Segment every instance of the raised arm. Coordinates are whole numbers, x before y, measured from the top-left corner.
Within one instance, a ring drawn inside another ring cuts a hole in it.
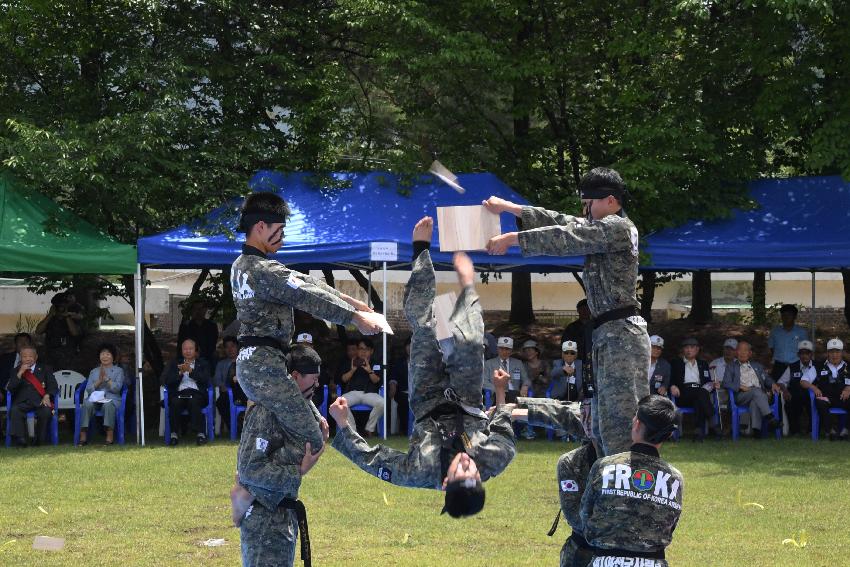
[[[517,242],[524,256],[537,255],[569,256],[632,250],[637,255],[638,239],[637,230],[628,222],[618,217],[610,217],[592,222],[571,216],[572,221],[563,225],[547,226],[520,231],[517,235]]]

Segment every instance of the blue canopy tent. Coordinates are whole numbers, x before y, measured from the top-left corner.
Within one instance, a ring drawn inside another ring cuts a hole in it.
[[[850,266],[850,240],[847,229],[850,225],[850,184],[837,175],[752,181],[749,185],[750,195],[759,206],[751,211],[734,210],[729,219],[716,221],[696,221],[647,236],[644,251],[650,255],[651,264],[641,269],[659,271],[694,271],[699,270],[722,271],[831,271]]]
[[[429,174],[408,180],[388,173],[336,173],[325,177],[307,173],[283,173],[260,170],[249,183],[255,191],[275,191],[285,198],[293,213],[286,227],[284,246],[275,257],[283,263],[305,269],[340,267],[365,267],[370,263],[371,242],[398,242],[398,263],[391,263],[390,268],[408,264],[412,253],[411,230],[417,220],[426,214],[436,218],[436,207],[480,204],[482,200],[494,195],[523,204],[528,202],[491,173],[459,174],[459,182],[467,191],[461,195]],[[244,235],[235,233],[242,198],[231,201],[211,212],[206,218],[157,235],[141,238],[138,243],[140,264],[180,268],[229,266],[240,253]],[[523,257],[516,248],[504,256],[495,257],[482,253],[470,254],[476,265],[484,269],[547,272],[582,269],[583,257]],[[451,253],[440,253],[436,241],[432,250],[434,261],[446,268],[451,262]],[[503,232],[517,230],[512,215],[503,214],[501,219]]]

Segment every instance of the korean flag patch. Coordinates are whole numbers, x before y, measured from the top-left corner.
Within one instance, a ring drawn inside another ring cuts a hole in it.
[[[390,469],[383,467],[379,467],[377,474],[378,478],[387,482],[391,482],[392,475],[392,471]]]
[[[579,488],[578,483],[574,480],[562,480],[560,482],[561,490],[564,492],[578,492]]]

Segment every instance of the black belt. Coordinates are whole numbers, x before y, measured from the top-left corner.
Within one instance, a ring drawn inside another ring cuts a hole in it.
[[[605,323],[626,318],[633,316],[637,316],[640,314],[638,308],[634,306],[630,306],[628,307],[618,308],[606,312],[594,318],[594,328],[598,328]]]
[[[239,348],[252,347],[258,347],[262,346],[275,348],[281,351],[285,354],[288,353],[290,349],[288,345],[284,345],[281,341],[272,337],[256,336],[245,336],[239,337],[238,342]]]
[[[301,545],[301,559],[306,567],[311,567],[311,552],[306,509],[304,505],[300,500],[295,500],[286,498],[281,501],[279,508],[295,510],[300,535]]]
[[[593,550],[595,555],[600,556],[626,557],[635,558],[660,559],[665,559],[665,553],[664,549],[653,551],[638,551],[616,548],[618,549],[606,549],[595,547]]]

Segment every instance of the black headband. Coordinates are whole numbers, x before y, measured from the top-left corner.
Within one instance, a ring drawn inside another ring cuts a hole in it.
[[[320,373],[320,365],[308,362],[303,362],[290,369],[290,372],[298,371],[301,375],[318,374]]]
[[[661,443],[667,440],[678,428],[676,424],[671,422],[666,423],[657,416],[653,417],[646,412],[643,407],[639,407],[637,414],[637,418],[645,427],[647,436],[646,441],[655,444]]]
[[[581,199],[600,199],[611,195],[616,197],[622,199],[627,192],[623,189],[604,186],[597,187],[593,187],[584,189],[581,189]]]
[[[262,221],[268,224],[282,223],[285,224],[286,220],[285,215],[266,211],[250,211],[241,213],[238,231],[243,232],[247,232],[255,224]]]

